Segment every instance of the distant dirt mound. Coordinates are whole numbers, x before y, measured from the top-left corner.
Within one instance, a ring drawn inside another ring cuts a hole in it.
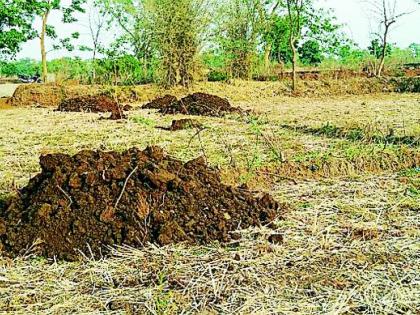
[[[27,106],[56,107],[65,99],[81,96],[96,95],[100,92],[97,87],[77,85],[71,86],[73,85],[45,84],[22,84],[18,86],[13,95],[9,100],[9,104],[13,106]]]
[[[140,248],[147,242],[154,242],[162,245],[179,242],[204,244],[214,240],[228,241],[236,237],[231,231],[271,222],[279,213],[279,205],[269,194],[256,195],[245,189],[231,187],[222,184],[219,172],[207,166],[202,158],[185,163],[169,157],[158,147],[149,147],[143,151],[134,148],[122,153],[110,152],[82,151],[74,156],[62,154],[44,155],[40,160],[42,172],[30,180],[28,186],[22,189],[18,197],[8,201],[8,205],[0,213],[0,248],[11,255],[34,253],[48,257],[56,257],[69,260],[76,260],[79,256],[76,249],[99,256],[107,251],[105,245],[127,245]]]
[[[65,112],[87,112],[98,113],[102,112],[104,113],[111,112],[110,118],[115,120],[125,118],[123,112],[124,108],[120,107],[120,106],[116,101],[106,96],[100,95],[98,96],[84,96],[73,98],[67,99],[61,102],[57,110]]]
[[[157,98],[154,100],[142,106],[143,109],[161,109],[166,107],[172,104],[173,103],[178,101],[176,97],[171,95],[165,95],[165,96]]]
[[[10,105],[15,106],[30,106],[34,105],[46,107],[55,107],[64,99],[66,95],[65,91],[63,87],[58,85],[32,84],[20,84],[16,89],[12,97],[9,101]]]
[[[197,127],[201,127],[201,124],[196,121],[197,120],[189,119],[182,119],[178,120],[173,120],[171,125],[170,130],[173,131],[188,129]]]
[[[232,107],[227,100],[217,96],[204,93],[195,93],[185,97],[180,100],[176,100],[176,98],[170,96],[166,96],[163,98],[158,99],[144,106],[143,108],[152,108],[159,109],[159,112],[163,114],[176,114],[193,115],[210,116],[221,117],[228,113],[244,113],[240,108]]]
[[[180,119],[178,120],[173,120],[171,126],[169,127],[157,127],[157,128],[170,131],[177,131],[181,130],[195,128],[199,128],[203,126],[197,121],[193,119]]]

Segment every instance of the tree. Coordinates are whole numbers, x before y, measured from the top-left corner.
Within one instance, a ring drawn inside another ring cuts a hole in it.
[[[292,51],[290,46],[289,39],[290,35],[289,22],[286,16],[281,16],[277,15],[271,19],[273,20],[271,28],[264,38],[265,42],[270,42],[270,52],[269,59],[274,60],[282,64],[292,62]],[[267,49],[265,52],[267,53]]]
[[[218,31],[217,38],[222,51],[226,56],[231,77],[248,79],[251,75],[252,69],[252,59],[255,55],[257,48],[259,36],[264,26],[265,17],[263,3],[259,0],[229,0],[220,8],[222,12],[219,19]]]
[[[36,5],[36,1],[26,0],[0,0],[0,58],[5,56],[14,55],[20,50],[20,45],[36,36],[36,32],[32,28],[32,23],[34,19]]]
[[[163,82],[165,86],[173,86],[177,84],[188,87],[193,81],[196,58],[203,40],[203,36],[210,20],[208,15],[209,9],[207,0],[150,0],[147,4],[146,8],[150,13],[150,31],[152,32],[153,40],[161,62],[161,68],[163,76]]]
[[[303,45],[298,48],[300,59],[304,64],[309,65],[317,65],[321,63],[323,59],[323,57],[320,45],[318,41],[312,40],[307,40]]]
[[[376,38],[374,39],[373,39],[368,47],[368,50],[371,55],[378,59],[380,59],[382,55],[383,51],[382,45],[380,39]],[[392,51],[392,46],[391,44],[387,44],[385,51],[385,56],[387,56],[391,55]]]
[[[57,36],[54,26],[48,25],[48,19],[52,11],[57,10],[61,10],[63,14],[63,23],[72,23],[77,21],[73,16],[73,12],[84,12],[83,5],[85,1],[83,0],[72,0],[70,5],[66,7],[61,5],[61,0],[43,0],[39,1],[35,1],[36,7],[36,12],[41,16],[42,22],[41,30],[39,34],[41,51],[42,73],[42,78],[43,82],[47,82],[47,76],[48,72],[47,65],[47,54],[45,42],[46,42],[46,37],[48,36],[55,39]],[[54,50],[62,47],[70,50],[74,49],[70,38],[65,38],[60,41],[60,45],[54,45]],[[78,33],[73,33],[71,38],[78,38]]]
[[[273,28],[276,26],[279,21],[277,11],[281,6],[281,0],[268,0],[265,7],[263,20],[263,24],[264,58],[264,65],[265,71],[268,71],[270,63],[270,57],[273,49],[273,45],[277,38],[283,34],[283,32],[273,32]]]
[[[28,77],[32,77],[39,73],[39,68],[40,64],[36,61],[31,59],[25,58],[27,59],[20,59],[20,60],[5,62],[7,61],[0,62],[0,75],[3,75],[7,77],[17,76],[19,75]]]
[[[392,26],[397,23],[398,19],[406,15],[412,13],[407,11],[402,12],[398,12],[397,7],[397,0],[368,0],[367,2],[369,3],[373,13],[379,23],[379,31],[375,34],[381,41],[381,45],[380,52],[378,60],[380,64],[376,67],[375,71],[376,76],[381,77],[384,67],[388,46],[388,37]]]
[[[143,77],[148,78],[148,73],[153,61],[153,57],[156,52],[153,41],[153,29],[151,26],[150,8],[151,0],[98,0],[99,5],[101,5],[109,17],[108,21],[108,27],[114,28],[120,28],[122,35],[117,38],[118,46],[130,46],[129,49],[143,66]]]
[[[96,63],[97,55],[101,47],[101,39],[102,33],[105,29],[107,20],[106,19],[106,13],[102,10],[98,2],[93,2],[89,9],[88,16],[88,24],[84,26],[89,30],[89,36],[92,42],[90,46],[86,45],[83,45],[78,48],[82,51],[92,51],[92,82],[95,82],[96,78]]]
[[[302,29],[302,18],[303,12],[307,7],[311,5],[311,0],[286,0],[287,14],[289,25],[289,41],[290,47],[292,51],[292,81],[293,79],[292,88],[295,93],[297,86],[297,77],[296,73],[297,57],[297,43],[301,37]]]

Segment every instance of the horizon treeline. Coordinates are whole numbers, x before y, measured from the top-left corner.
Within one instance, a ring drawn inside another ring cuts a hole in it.
[[[414,43],[406,48],[400,48],[389,42],[388,38],[394,24],[410,12],[397,11],[398,5],[386,7],[387,2],[373,0],[369,1],[373,8],[384,5],[378,12],[372,11],[372,19],[377,20],[377,32],[371,34],[371,45],[366,49],[362,49],[345,35],[332,10],[319,8],[314,0],[127,0],[97,0],[93,1],[73,0],[66,6],[59,0],[28,1],[18,0],[0,0],[0,76],[33,76],[39,74],[45,82],[50,72],[62,80],[75,80],[89,84],[124,84],[159,83],[165,86],[189,86],[196,80],[222,81],[232,79],[276,79],[285,71],[291,72],[294,86],[297,78],[296,73],[297,69],[341,69],[359,71],[364,70],[375,76],[381,76],[385,70],[396,69],[403,63],[415,63],[420,61],[420,44]],[[54,10],[60,13],[64,23],[79,23],[77,16],[86,15],[87,26],[80,24],[80,30],[65,38],[60,38],[53,25],[49,25],[49,17]],[[22,43],[38,37],[41,61],[27,59],[11,60],[19,51]],[[52,50],[69,51],[83,51],[91,56],[87,59],[66,56],[48,61],[47,40],[51,42]],[[76,45],[81,33],[89,35],[82,45]],[[42,21],[40,29],[34,29],[33,22],[38,17]]]

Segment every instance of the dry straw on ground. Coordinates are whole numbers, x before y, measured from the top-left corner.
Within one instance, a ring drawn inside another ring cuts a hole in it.
[[[154,127],[169,125],[174,117],[157,115],[154,111],[141,110],[130,112],[128,120],[123,122],[98,120],[98,114],[59,113],[44,109],[6,109],[0,111],[0,197],[27,183],[28,177],[38,172],[38,154],[53,152],[74,153],[85,148],[121,151],[132,146],[143,148],[148,144],[162,145],[172,156],[187,160],[204,153],[210,164],[220,166],[226,183],[246,182],[250,187],[268,191],[291,208],[274,231],[266,228],[243,231],[240,243],[188,247],[182,244],[160,248],[150,245],[142,250],[123,248],[116,249],[113,257],[97,261],[91,260],[88,252],[80,263],[55,262],[21,257],[14,260],[0,258],[0,312],[11,314],[41,313],[46,314],[100,313],[121,314],[177,314],[181,313],[222,314],[417,314],[420,307],[419,261],[419,147],[359,141],[308,134],[281,128],[282,124],[321,127],[326,123],[343,128],[358,126],[367,132],[386,132],[391,126],[398,135],[419,136],[419,99],[417,95],[393,95],[352,96],[321,99],[272,97],[255,95],[252,99],[242,99],[243,93],[232,91],[233,105],[258,111],[261,115],[244,118],[236,115],[223,118],[195,118],[204,126],[198,137],[195,128],[174,132],[165,131]],[[286,174],[285,165],[298,165]],[[297,172],[302,165],[306,167],[304,172]]]

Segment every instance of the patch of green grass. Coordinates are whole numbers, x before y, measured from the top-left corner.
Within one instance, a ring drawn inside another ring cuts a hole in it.
[[[403,170],[398,173],[398,175],[405,177],[415,177],[420,176],[420,167],[415,167],[417,168],[411,168]]]
[[[327,150],[329,151],[313,150],[315,151],[310,151],[296,154],[292,159],[292,161],[301,163],[303,162],[307,162],[311,161],[313,163],[317,164],[321,164],[324,162],[328,161],[331,157],[331,151]]]
[[[152,119],[146,117],[140,116],[133,116],[135,117],[131,117],[130,120],[140,125],[144,125],[153,128],[155,127],[157,123]]]

